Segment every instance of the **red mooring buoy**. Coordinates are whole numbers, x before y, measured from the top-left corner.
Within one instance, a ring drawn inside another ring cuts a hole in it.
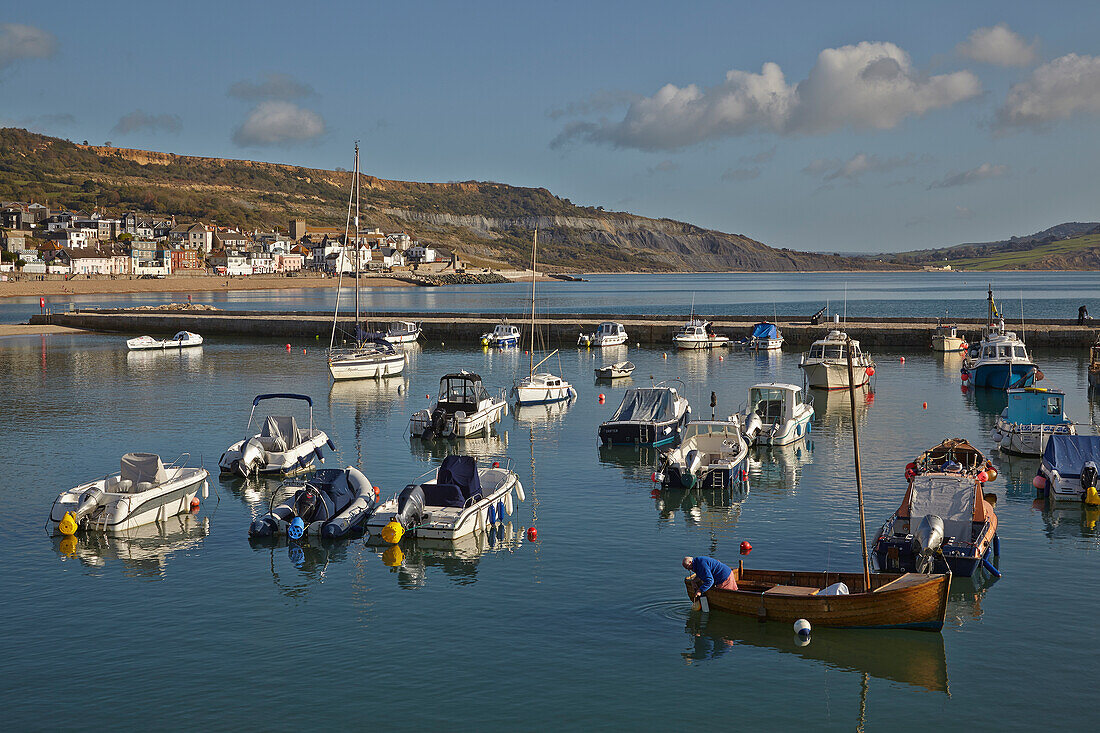
[[[753,550],[751,543],[746,540],[740,543],[740,554],[744,555],[749,553]]]
[[[538,534],[537,529],[533,526],[528,528],[527,533],[527,538],[529,541],[533,541],[537,540]]]

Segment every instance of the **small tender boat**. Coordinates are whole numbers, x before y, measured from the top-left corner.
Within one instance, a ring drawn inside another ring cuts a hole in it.
[[[780,350],[784,341],[782,334],[775,323],[767,322],[762,322],[755,325],[752,332],[749,337],[746,347],[751,350]]]
[[[811,397],[807,402],[803,398],[802,390],[798,385],[779,383],[764,383],[751,386],[748,395],[748,404],[734,419],[738,419],[745,437],[752,445],[786,445],[804,439],[811,431],[811,421],[815,414]]]
[[[577,342],[578,346],[597,347],[617,346],[627,342],[628,336],[625,328],[622,324],[615,322],[604,322],[599,324],[595,332],[587,334],[581,333]]]
[[[665,385],[657,385],[649,388],[632,388],[627,390],[620,405],[612,417],[599,426],[598,434],[603,445],[637,445],[658,446],[674,442],[690,419],[691,410],[687,399],[678,394],[675,388]]]
[[[658,478],[665,488],[692,488],[697,485],[704,489],[727,488],[744,485],[747,479],[748,445],[742,436],[738,421],[700,421],[687,423],[683,428],[680,445],[668,453]]]
[[[1036,381],[1042,380],[1043,376],[1029,356],[1022,340],[1013,332],[1005,330],[1005,322],[996,309],[991,286],[988,293],[988,322],[978,347],[971,350],[961,369],[961,379],[971,386],[1008,390],[1007,389],[1030,386]]]
[[[223,453],[219,462],[220,472],[247,476],[254,472],[265,473],[286,473],[309,466],[315,458],[323,462],[322,447],[327,444],[330,450],[335,450],[335,446],[325,432],[313,427],[313,400],[307,395],[287,393],[258,394],[254,399],[246,429],[250,428],[257,407],[261,402],[277,399],[284,399],[306,401],[309,406],[309,426],[306,430],[299,429],[293,416],[267,416],[259,433],[233,444]]]
[[[673,343],[679,349],[687,350],[698,349],[710,349],[729,345],[729,337],[714,333],[711,322],[694,317],[673,336]]]
[[[199,491],[205,499],[208,494],[208,471],[203,468],[186,467],[182,462],[189,454],[183,454],[172,464],[164,467],[158,455],[149,453],[127,453],[120,459],[120,473],[98,479],[61,492],[52,504],[48,525],[65,535],[74,535],[78,530],[114,533],[165,519],[190,510],[192,501]]]
[[[1100,388],[1100,335],[1090,350],[1090,359],[1088,369],[1088,384],[1090,388]]]
[[[936,326],[931,339],[931,350],[939,352],[952,352],[965,351],[969,348],[965,340],[958,332],[957,325],[940,323]]]
[[[1031,387],[1008,389],[1008,403],[999,416],[991,433],[992,438],[1002,452],[1036,457],[1042,454],[1051,435],[1077,435],[1076,424],[1065,415],[1064,408],[1065,393],[1061,390]]]
[[[406,321],[395,321],[390,324],[386,331],[379,334],[380,338],[392,344],[409,343],[416,342],[421,334],[421,329],[418,323]]]
[[[272,495],[272,500],[289,490],[293,492],[287,499],[253,521],[249,528],[249,536],[255,538],[285,535],[294,541],[308,534],[332,539],[363,535],[367,521],[377,506],[378,491],[359,470],[350,466],[344,469],[319,469],[307,477],[291,479]]]
[[[847,355],[848,344],[851,344],[854,387],[858,388],[869,382],[874,373],[876,365],[870,355],[861,351],[857,340],[851,340],[846,333],[838,330],[831,330],[824,338],[814,342],[809,352],[803,354],[799,366],[803,371],[810,388],[829,389],[845,389],[849,387],[849,379]]]
[[[1082,502],[1091,506],[1100,505],[1100,496],[1097,492],[1098,471],[1100,467],[1100,436],[1070,435],[1055,435],[1050,437],[1044,450],[1038,474],[1033,482],[1036,488],[1053,502]]]
[[[405,364],[405,353],[384,339],[364,340],[352,348],[334,348],[329,351],[329,370],[334,380],[377,378],[401,374]]]
[[[525,377],[513,387],[513,394],[518,405],[527,405],[546,404],[564,401],[576,397],[576,392],[569,382],[558,376],[549,373],[535,372]]]
[[[503,394],[493,397],[485,388],[479,375],[464,370],[446,375],[441,378],[438,398],[432,410],[420,410],[410,418],[410,436],[428,440],[439,438],[465,438],[489,433],[492,425],[499,422],[507,412],[507,404]]]
[[[520,332],[517,327],[506,323],[502,323],[496,325],[492,331],[482,334],[480,338],[480,343],[484,346],[502,348],[518,346],[520,338]]]
[[[938,631],[944,626],[951,578],[950,574],[876,573],[871,575],[869,589],[862,573],[809,572],[766,570],[748,570],[740,566],[732,569],[738,590],[729,590],[713,587],[704,593],[711,611],[719,611],[769,621],[789,623],[805,618],[813,627],[896,628]],[[684,579],[689,599],[694,597],[694,573]],[[835,594],[838,584],[843,584],[848,593]]]
[[[874,544],[874,556],[879,568],[888,571],[943,571],[947,568],[956,575],[971,577],[991,552],[997,555],[997,517],[994,509],[995,495],[983,495],[983,483],[996,479],[996,472],[981,452],[964,439],[954,437],[925,452],[905,469],[909,485],[900,507],[881,528]]]
[[[133,351],[175,349],[201,346],[204,340],[200,335],[187,331],[179,331],[171,339],[159,340],[147,335],[142,336],[127,340],[128,349]]]
[[[389,544],[397,544],[406,533],[419,538],[453,540],[477,531],[495,527],[514,511],[513,497],[523,502],[525,498],[522,486],[515,472],[496,463],[491,467],[480,467],[471,456],[447,456],[429,481],[407,485],[400,493],[381,504],[366,524],[372,537],[378,537]]]
[[[595,374],[598,379],[615,379],[630,376],[635,369],[635,365],[629,361],[621,361],[595,369]]]

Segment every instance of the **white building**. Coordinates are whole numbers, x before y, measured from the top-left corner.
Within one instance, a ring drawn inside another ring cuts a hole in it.
[[[406,251],[406,259],[411,262],[432,263],[438,260],[438,252],[432,247],[417,244]]]

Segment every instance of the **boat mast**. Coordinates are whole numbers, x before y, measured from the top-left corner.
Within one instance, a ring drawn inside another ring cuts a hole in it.
[[[336,263],[338,274],[338,284],[334,314],[333,326],[330,338],[330,352],[334,345],[335,334],[337,329],[342,279],[343,266],[341,262],[341,257],[337,256]],[[355,181],[353,177],[351,189],[349,191],[349,198],[348,211],[345,229],[344,250],[346,253],[346,247],[350,227],[355,186]],[[358,141],[356,141],[356,162],[358,159]]]
[[[858,434],[852,354],[852,342],[850,335],[846,340],[846,348],[853,438],[856,484],[857,490],[864,579],[864,592],[870,593],[870,572],[865,521]]]
[[[995,309],[991,284],[990,282],[988,285],[988,315],[987,319],[988,321],[987,325],[992,327],[994,323],[994,313]]]
[[[359,345],[360,337],[359,269],[360,262],[359,241],[360,228],[359,224],[360,194],[359,148],[357,140],[355,148],[354,177],[355,201],[355,215],[354,219],[355,231],[355,242],[353,251],[355,255],[355,337],[357,345]]]
[[[538,227],[536,226],[534,233],[532,256],[531,297],[531,320],[530,329],[531,333],[530,358],[530,376],[533,377],[534,369],[535,331],[535,271],[537,259],[537,241]]]

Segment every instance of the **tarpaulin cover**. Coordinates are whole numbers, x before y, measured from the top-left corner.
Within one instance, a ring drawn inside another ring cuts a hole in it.
[[[284,450],[288,450],[297,446],[299,442],[299,434],[295,419],[291,416],[268,416],[261,431],[260,437],[281,438],[285,446]]]
[[[974,518],[976,496],[975,479],[963,474],[929,474],[915,477],[911,483],[909,512],[911,529],[915,529],[926,515],[937,515],[943,520],[945,536],[961,538],[969,542],[971,534],[971,524]]]
[[[135,485],[141,482],[147,482],[158,484],[165,482],[167,477],[161,461],[158,455],[149,453],[127,453],[121,457],[121,480],[131,480]]]
[[[764,339],[774,339],[778,338],[778,330],[775,324],[764,322],[755,325],[752,335],[753,338]]]
[[[674,393],[671,389],[663,388],[633,388],[627,390],[618,409],[612,417],[611,421],[661,422],[676,419]]]
[[[445,457],[437,473],[436,483],[440,485],[449,484],[457,486],[465,498],[473,498],[482,495],[480,480],[475,459],[469,456],[452,456]]]
[[[1091,460],[1100,466],[1100,436],[1064,435],[1054,435],[1049,438],[1042,461],[1045,466],[1056,469],[1062,477],[1079,477],[1084,463]]]

